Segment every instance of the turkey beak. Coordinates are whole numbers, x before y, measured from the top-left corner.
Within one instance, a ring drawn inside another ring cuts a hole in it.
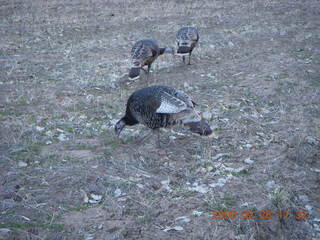
[[[120,134],[121,132],[125,126],[125,124],[123,120],[121,120],[117,122],[115,126],[115,135],[119,138],[120,138]]]

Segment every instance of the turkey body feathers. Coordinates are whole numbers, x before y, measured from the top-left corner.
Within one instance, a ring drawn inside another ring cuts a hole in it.
[[[140,73],[140,69],[144,66],[148,65],[148,72],[149,72],[151,65],[160,54],[164,52],[164,50],[160,48],[156,42],[157,41],[151,40],[141,40],[137,42],[136,42],[132,48],[131,51],[132,62],[132,66],[129,72],[129,79],[133,80],[139,78]]]
[[[196,45],[199,40],[199,35],[197,29],[193,27],[183,27],[178,31],[176,35],[176,39],[178,46],[177,55],[182,56],[183,56],[183,63],[185,60],[185,56],[188,55],[189,55],[189,63],[187,64],[190,64],[190,60],[191,54]]]
[[[120,120],[118,122],[115,127],[115,131],[118,136],[125,125],[133,125],[140,123],[152,129],[156,129],[166,127],[170,127],[174,125],[181,124],[190,127],[190,130],[201,135],[208,135],[212,132],[209,125],[201,124],[196,124],[201,122],[201,118],[198,112],[195,111],[193,102],[190,96],[183,92],[174,88],[166,86],[152,86],[138,90],[131,95],[127,101],[126,112],[125,116]],[[205,131],[199,131],[198,127],[204,127],[208,129]]]

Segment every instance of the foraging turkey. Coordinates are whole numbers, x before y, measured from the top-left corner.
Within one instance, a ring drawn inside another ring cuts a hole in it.
[[[159,55],[161,55],[166,52],[174,53],[173,52],[173,50],[169,48],[160,48],[155,40],[141,40],[137,42],[136,42],[132,48],[131,52],[132,60],[132,64],[131,68],[129,72],[129,79],[132,80],[138,79],[140,74],[140,69],[144,70],[147,75],[148,75],[150,71],[151,65],[156,59]],[[146,71],[143,67],[147,65],[147,69]]]
[[[188,55],[189,55],[189,60],[188,64],[190,65],[190,62],[191,54],[197,43],[199,39],[199,35],[197,29],[193,27],[183,27],[177,32],[176,36],[176,40],[178,45],[177,55],[183,57],[183,61],[185,64],[185,56]]]
[[[141,140],[151,135],[152,132],[156,132],[158,136],[158,146],[160,146],[160,137],[159,128],[165,128],[180,124],[183,125],[188,126],[192,132],[196,133],[203,136],[208,136],[212,134],[212,131],[208,123],[201,119],[200,115],[195,109],[195,104],[190,97],[184,92],[168,86],[151,86],[136,91],[128,98],[125,116],[118,121],[115,126],[115,133],[118,137],[125,126],[127,125],[131,126],[140,123],[148,127],[153,130],[148,134],[142,137]]]

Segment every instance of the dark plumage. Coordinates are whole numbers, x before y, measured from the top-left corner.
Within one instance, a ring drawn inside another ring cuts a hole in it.
[[[188,64],[190,65],[190,62],[191,54],[199,39],[199,35],[197,29],[193,27],[183,27],[177,32],[176,36],[176,40],[178,45],[177,55],[182,56],[183,58],[183,62],[185,62],[185,56],[188,55],[189,55],[189,60]]]
[[[132,48],[131,53],[132,60],[132,64],[131,68],[129,72],[129,79],[132,80],[138,79],[140,74],[140,69],[143,69],[146,73],[147,75],[150,71],[151,65],[156,59],[159,55],[161,55],[166,52],[170,52],[174,51],[168,48],[160,48],[155,40],[141,40],[137,42],[136,42]],[[147,66],[147,71],[142,67]]]
[[[168,86],[151,86],[135,91],[129,98],[127,102],[126,112],[125,116],[116,123],[115,130],[116,135],[119,136],[123,128],[127,125],[131,126],[139,123],[143,124],[153,130],[157,130],[160,128],[170,127],[174,125],[181,124],[189,127],[192,132],[207,136],[213,134],[209,124],[202,120],[199,114],[195,111],[194,106],[195,105],[191,98],[184,92]]]

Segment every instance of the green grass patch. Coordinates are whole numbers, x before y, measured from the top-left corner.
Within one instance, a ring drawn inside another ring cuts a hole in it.
[[[248,175],[251,173],[246,169],[244,169],[238,172],[227,172],[230,174],[234,176],[243,176]]]
[[[116,139],[110,138],[112,139],[108,139],[105,141],[105,145],[109,146],[113,148],[115,148],[119,146],[120,144],[119,140],[117,139]]]
[[[23,160],[24,161],[29,161],[33,160],[35,156],[39,154],[41,149],[41,144],[37,143],[33,143],[29,142],[30,143],[26,143],[26,145],[20,149],[11,153],[11,158],[17,161]]]
[[[25,223],[11,222],[13,223],[8,223],[0,224],[0,228],[10,228],[21,229],[36,228],[40,228],[50,230],[61,231],[64,229],[64,225],[62,224],[52,224],[36,222],[32,223]]]

